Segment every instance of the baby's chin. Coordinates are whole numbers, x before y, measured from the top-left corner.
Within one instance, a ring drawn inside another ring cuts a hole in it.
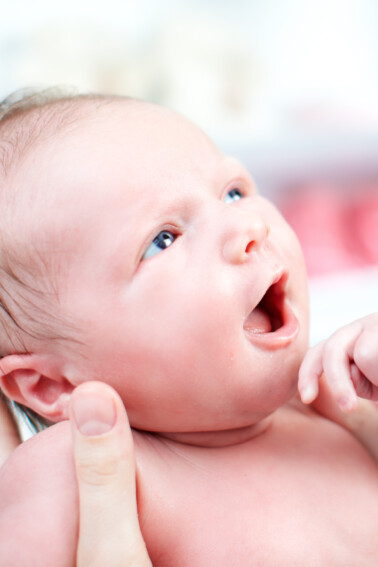
[[[281,406],[271,405],[260,411],[248,411],[243,417],[241,413],[233,416],[229,414],[226,419],[214,411],[210,417],[210,408],[205,416],[200,411],[196,420],[191,414],[190,418],[184,411],[176,418],[165,416],[164,420],[161,419],[159,424],[156,420],[143,420],[143,416],[139,414],[137,419],[133,419],[133,416],[129,416],[132,427],[140,432],[151,433],[172,441],[184,444],[207,447],[216,447],[227,446],[245,442],[262,434],[269,428],[274,419],[276,411]],[[289,396],[284,400],[289,401]]]
[[[239,392],[231,402],[229,398],[225,404],[216,399],[212,405],[210,400],[200,408],[190,407],[189,403],[180,405],[180,411],[171,411],[166,404],[165,411],[156,412],[150,407],[148,412],[145,407],[134,407],[134,411],[128,410],[129,419],[133,429],[154,434],[182,443],[203,446],[219,446],[240,443],[259,435],[264,432],[271,423],[277,410],[286,405],[293,397],[297,390],[297,379],[288,381],[284,380],[278,385],[276,380],[271,388],[265,388],[259,392],[247,391]],[[222,406],[222,410],[218,409]]]
[[[248,441],[265,433],[269,428],[274,417],[270,415],[254,424],[233,429],[198,432],[164,433],[160,433],[161,436],[177,443],[205,447],[222,447],[234,445]]]

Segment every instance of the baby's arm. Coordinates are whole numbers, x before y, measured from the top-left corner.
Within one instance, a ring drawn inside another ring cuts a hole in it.
[[[311,403],[317,411],[351,431],[378,461],[378,404],[374,403],[378,400],[378,312],[356,321],[337,331],[327,340],[312,348],[307,352],[300,369],[298,387],[301,398],[304,403]],[[361,398],[367,398],[358,400],[357,395]]]

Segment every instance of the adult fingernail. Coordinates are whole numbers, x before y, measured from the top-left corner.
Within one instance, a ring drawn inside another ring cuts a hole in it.
[[[74,419],[79,430],[84,436],[97,436],[109,432],[114,426],[116,419],[116,407],[112,395],[106,391],[100,393],[91,391],[79,390],[73,393],[72,398],[72,407]]]

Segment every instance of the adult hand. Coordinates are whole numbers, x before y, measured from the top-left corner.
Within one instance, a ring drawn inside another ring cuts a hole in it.
[[[70,414],[73,434],[74,452],[79,492],[80,508],[79,541],[77,555],[77,567],[151,567],[151,562],[148,556],[138,522],[136,499],[135,464],[133,441],[125,409],[121,400],[111,387],[99,382],[88,382],[76,388],[71,397]]]
[[[6,405],[6,404],[0,392],[0,468],[13,451],[21,442],[17,427],[12,415]]]

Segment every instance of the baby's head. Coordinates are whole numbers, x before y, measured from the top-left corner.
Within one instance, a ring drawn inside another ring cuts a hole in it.
[[[240,428],[255,424],[287,401],[295,390],[297,370],[307,345],[307,290],[303,258],[297,239],[273,205],[260,197],[246,169],[234,159],[224,155],[198,128],[177,114],[151,104],[121,98],[88,96],[63,98],[17,110],[0,121],[1,162],[0,197],[2,213],[0,262],[1,336],[1,388],[10,398],[29,407],[51,422],[66,418],[68,399],[74,387],[86,380],[102,380],[116,388],[124,401],[132,425],[142,429],[167,432],[213,431]]]

